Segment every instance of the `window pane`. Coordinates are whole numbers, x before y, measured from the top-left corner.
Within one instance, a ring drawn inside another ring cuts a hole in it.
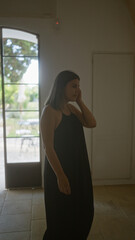
[[[2,33],[3,35],[3,55],[6,56],[38,56],[38,49],[37,38],[35,35],[27,33],[22,31],[7,29],[3,29]]]
[[[0,188],[4,188],[5,186],[5,179],[4,164],[4,146],[3,131],[3,121],[2,116],[2,112],[0,109]]]
[[[14,163],[31,162],[38,162],[40,161],[39,156],[39,138],[26,137],[24,138],[13,138],[7,139],[7,163]]]
[[[27,57],[5,57],[4,60],[4,83],[23,83],[34,84],[38,84],[38,60],[36,59],[31,58]]]
[[[39,93],[38,52],[38,40],[37,36],[29,33],[17,30],[10,29],[4,28],[2,31],[2,39],[3,47],[2,51],[3,55],[2,61],[3,65],[4,91],[4,106],[5,112],[6,148],[6,155],[7,163],[36,162],[40,161],[39,143],[40,145],[39,130]]]
[[[2,85],[1,70],[1,57],[0,60],[0,188],[4,188],[5,186],[5,179],[4,164],[4,145],[3,130],[3,111],[2,96]]]
[[[5,85],[5,104],[6,110],[21,110],[19,111],[26,110],[38,110],[39,108],[39,94],[38,85],[19,85],[13,84],[15,85]]]
[[[21,136],[26,137],[30,137],[39,136],[39,112],[7,112],[6,115],[6,137],[19,137]]]
[[[3,107],[2,104],[2,82],[1,69],[1,57],[0,59],[0,109],[1,111]]]

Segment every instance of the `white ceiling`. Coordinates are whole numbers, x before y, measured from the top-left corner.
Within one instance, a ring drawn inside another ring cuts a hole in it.
[[[46,18],[55,17],[56,15],[57,4],[57,0],[19,0],[0,0],[0,17],[31,17]]]

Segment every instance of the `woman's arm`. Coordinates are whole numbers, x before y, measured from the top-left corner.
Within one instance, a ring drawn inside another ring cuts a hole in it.
[[[88,128],[92,128],[96,127],[96,121],[92,113],[91,112],[84,103],[82,99],[81,90],[79,89],[78,97],[77,97],[76,101],[81,111],[80,111],[75,107],[73,105],[69,104],[69,107],[71,111],[72,112],[77,116],[82,123],[83,125],[84,126]]]
[[[70,194],[71,192],[69,183],[67,178],[63,170],[59,160],[56,153],[54,149],[54,133],[56,126],[56,115],[55,110],[54,110],[49,106],[45,108],[42,114],[40,124],[43,143],[45,150],[46,155],[51,166],[57,178],[58,186],[60,191],[66,194]]]

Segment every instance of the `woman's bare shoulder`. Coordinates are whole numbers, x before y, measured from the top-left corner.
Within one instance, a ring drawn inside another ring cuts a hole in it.
[[[52,124],[50,123],[54,124],[55,128],[56,128],[59,123],[61,119],[61,115],[60,111],[59,111],[55,109],[49,105],[45,106],[42,112],[41,119],[41,121],[45,121],[44,120],[48,123],[48,120],[50,125]]]
[[[45,117],[50,116],[54,116],[55,117],[57,111],[50,106],[51,105],[47,105],[46,107],[45,105],[42,111],[42,116],[47,116]]]

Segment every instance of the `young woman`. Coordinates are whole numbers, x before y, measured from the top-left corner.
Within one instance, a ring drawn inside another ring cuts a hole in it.
[[[83,102],[79,82],[80,80],[78,75],[70,71],[64,71],[59,73],[55,80],[49,99],[47,101],[42,113],[41,120],[41,132],[46,155],[45,160],[45,168],[44,177],[46,217],[47,221],[47,229],[42,240],[86,240],[92,224],[94,212],[93,203],[93,194],[91,177],[89,164],[83,129],[83,127],[92,128],[96,126],[96,121],[93,115]],[[75,107],[70,102],[76,102],[81,110],[79,110]]]

